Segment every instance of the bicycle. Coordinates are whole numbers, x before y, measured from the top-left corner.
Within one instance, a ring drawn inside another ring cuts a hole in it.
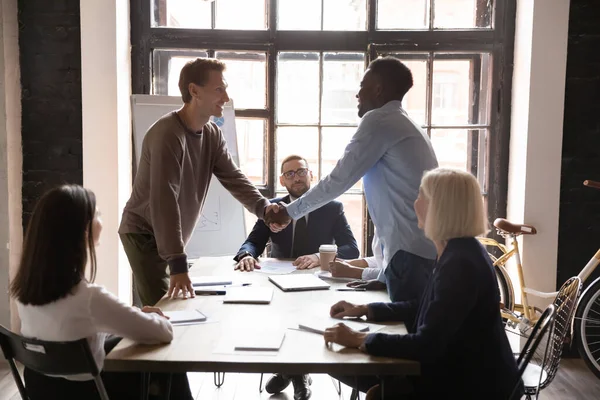
[[[528,295],[546,299],[553,299],[559,292],[543,292],[527,287],[525,283],[517,238],[522,235],[534,235],[538,232],[534,226],[526,224],[516,224],[502,218],[497,218],[493,224],[499,235],[508,241],[509,245],[502,244],[492,238],[478,237],[479,241],[485,246],[498,248],[501,254],[498,258],[493,253],[488,252],[493,262],[499,288],[501,300],[501,314],[508,327],[517,328],[525,335],[533,326],[543,311],[529,305]],[[582,294],[578,301],[572,328],[578,345],[578,351],[591,371],[600,379],[600,278],[596,278]],[[513,284],[506,267],[506,262],[514,256],[520,288],[522,304],[515,304],[515,297]],[[600,263],[600,248],[577,275],[584,283]],[[600,182],[586,180],[583,185],[600,190]]]

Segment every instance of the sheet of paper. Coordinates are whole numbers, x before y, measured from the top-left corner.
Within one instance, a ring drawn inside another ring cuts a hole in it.
[[[266,331],[253,335],[241,335],[236,338],[234,349],[238,351],[279,351],[285,336],[285,331]]]
[[[206,316],[197,310],[183,310],[181,311],[164,311],[164,314],[169,317],[170,322],[174,325],[185,325],[202,322],[206,321]]]
[[[259,263],[262,269],[257,269],[254,271],[269,274],[278,274],[276,275],[285,274],[289,274],[295,271],[296,267],[292,263],[292,261],[287,261],[270,259],[268,260],[260,260]]]
[[[210,286],[215,286],[232,285],[232,277],[214,276],[192,276],[191,279],[193,287]]]
[[[342,320],[333,318],[309,318],[311,319],[304,320],[298,324],[298,329],[320,334],[323,334],[326,329],[334,326],[339,323],[342,323],[354,330],[361,332],[366,332],[370,331],[369,325],[362,323],[346,319]]]

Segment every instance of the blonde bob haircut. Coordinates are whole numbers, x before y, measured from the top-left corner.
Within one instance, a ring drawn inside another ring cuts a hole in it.
[[[454,238],[465,237],[475,237],[488,232],[487,214],[485,210],[480,186],[476,178],[472,174],[456,169],[438,168],[424,173],[421,185],[421,192],[429,202],[424,229],[425,236],[434,241],[447,241]]]

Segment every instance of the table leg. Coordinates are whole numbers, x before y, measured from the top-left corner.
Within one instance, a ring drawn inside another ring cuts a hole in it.
[[[219,388],[224,384],[225,374],[225,373],[218,372],[214,372],[213,375],[214,385],[218,388]]]
[[[149,387],[150,373],[142,372],[141,373],[141,383],[140,396],[141,400],[146,400],[148,399],[149,391]]]

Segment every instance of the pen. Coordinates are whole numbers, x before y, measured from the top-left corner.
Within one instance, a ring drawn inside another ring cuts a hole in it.
[[[364,288],[338,288],[335,290],[340,291],[366,291],[366,289]]]

